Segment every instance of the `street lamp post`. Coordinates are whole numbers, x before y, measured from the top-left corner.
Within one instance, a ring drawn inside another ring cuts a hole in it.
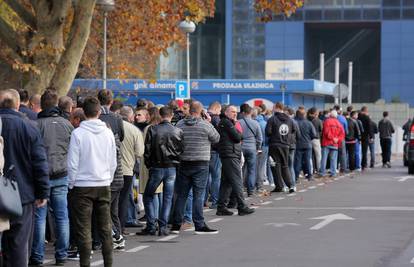
[[[103,89],[107,89],[107,13],[115,9],[115,4],[114,0],[98,0],[96,4],[97,4],[97,6],[101,7],[104,12],[104,20],[103,39],[103,66],[102,75],[103,85]]]
[[[285,82],[280,85],[280,89],[282,93],[282,104],[285,105],[285,95],[286,87],[287,87]]]
[[[186,54],[187,65],[187,88],[189,91],[190,93],[190,38],[189,40],[190,33],[192,33],[195,31],[196,27],[195,23],[191,21],[183,20],[185,21],[180,22],[179,26],[180,30],[186,33],[186,41],[187,49]]]

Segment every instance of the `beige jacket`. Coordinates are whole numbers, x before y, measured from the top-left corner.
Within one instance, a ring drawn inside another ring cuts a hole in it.
[[[124,139],[121,143],[121,161],[122,165],[123,175],[128,176],[133,176],[133,170],[135,162],[139,159],[141,159],[144,153],[144,143],[142,134],[138,128],[129,122],[123,121],[124,131]]]

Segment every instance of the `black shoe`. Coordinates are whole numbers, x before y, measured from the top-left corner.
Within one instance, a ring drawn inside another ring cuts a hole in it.
[[[140,222],[146,222],[146,215],[145,215],[137,220]]]
[[[243,216],[251,214],[255,212],[256,211],[252,208],[246,207],[244,208],[239,210],[238,213],[239,216]]]
[[[102,244],[100,243],[95,243],[92,245],[92,249],[93,251],[100,250],[101,250],[102,246]]]
[[[280,188],[276,188],[270,192],[275,193],[277,193],[284,192],[283,188],[279,189]]]
[[[218,234],[219,231],[214,229],[210,229],[207,225],[204,225],[203,227],[199,229],[195,229],[195,234],[200,235],[207,235]]]
[[[177,234],[179,234],[181,226],[182,225],[174,224],[173,224],[170,230],[170,233]]]
[[[234,213],[225,208],[221,208],[223,209],[217,209],[216,215],[219,216],[232,216]]]
[[[44,263],[40,262],[30,259],[28,265],[28,266],[33,267],[40,267],[44,265],[42,264]]]
[[[154,236],[156,235],[156,231],[154,229],[153,231],[149,230],[146,228],[144,228],[141,232],[137,232],[136,235],[141,236]]]
[[[229,209],[233,209],[236,208],[236,203],[229,202],[227,205],[228,210]]]
[[[67,260],[74,261],[78,261],[80,260],[80,256],[78,252],[79,251],[75,251],[73,252],[68,252]]]
[[[138,222],[127,224],[126,223],[125,227],[136,228],[141,228],[145,226],[146,225],[142,223],[138,221]]]
[[[64,266],[66,262],[66,260],[64,259],[56,259],[55,267],[56,266]]]
[[[170,235],[170,231],[169,230],[165,228],[161,228],[160,230],[159,228],[158,235],[161,236],[168,236]]]

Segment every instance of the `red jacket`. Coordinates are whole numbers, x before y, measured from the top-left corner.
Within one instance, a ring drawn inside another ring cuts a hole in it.
[[[338,120],[338,119],[334,118],[330,118],[326,119],[323,124],[322,142],[322,146],[332,146],[338,148],[342,142],[345,138],[345,134],[344,129],[342,125]],[[334,138],[338,139],[337,143],[334,142]]]

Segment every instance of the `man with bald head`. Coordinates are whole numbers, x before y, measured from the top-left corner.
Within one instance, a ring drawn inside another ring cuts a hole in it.
[[[34,208],[44,206],[47,202],[49,195],[49,175],[47,158],[45,148],[39,130],[27,120],[23,114],[18,112],[20,103],[19,94],[15,89],[0,90],[0,115],[2,122],[2,136],[4,140],[4,155],[5,161],[4,170],[8,170],[14,164],[14,177],[18,184],[23,210],[22,216],[10,219],[10,230],[4,232],[3,238],[5,266],[23,267],[28,265],[29,243],[29,238],[31,237],[33,226]]]
[[[178,169],[176,181],[176,191],[177,197],[174,210],[172,233],[179,233],[183,217],[184,210],[189,191],[192,187],[193,193],[193,218],[196,234],[218,234],[217,230],[210,229],[205,223],[203,215],[204,193],[206,189],[209,172],[209,166],[211,147],[212,144],[218,143],[220,136],[212,124],[202,118],[203,107],[201,103],[197,101],[193,101],[190,106],[190,116],[178,122],[176,126],[183,131],[183,138],[184,150],[180,157],[181,163]]]

